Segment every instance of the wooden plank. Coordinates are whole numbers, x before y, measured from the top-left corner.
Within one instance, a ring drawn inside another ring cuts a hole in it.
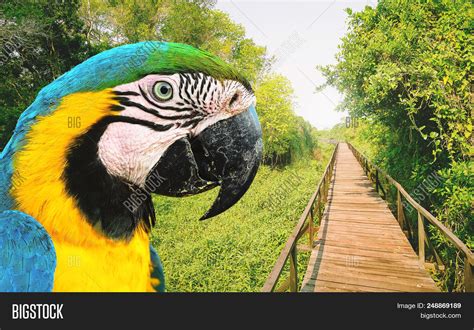
[[[332,272],[324,272],[324,271],[318,274],[318,279],[325,280],[327,281],[336,279],[344,283],[356,285],[360,285],[374,287],[381,289],[385,289],[401,291],[408,292],[432,292],[436,290],[433,287],[433,283],[431,282],[428,284],[421,281],[393,281],[393,279],[388,280],[388,279],[383,280],[380,276],[364,277],[354,277],[347,275],[343,274],[339,274]],[[315,283],[317,292],[318,281],[316,279]]]
[[[371,229],[372,228],[381,231],[387,231],[390,233],[398,233],[396,225],[391,223],[387,223],[386,219],[382,218],[372,218],[357,217],[351,218],[348,216],[336,216],[338,217],[333,216],[328,219],[324,219],[321,223],[321,225],[327,224],[327,226],[333,225],[334,227],[340,225],[359,227],[366,227],[372,225]]]
[[[420,276],[415,278],[391,277],[387,276],[387,274],[382,274],[366,273],[354,271],[342,273],[338,273],[335,269],[320,271],[317,275],[318,278],[324,280],[332,280],[336,279],[339,281],[350,284],[359,285],[357,284],[371,286],[379,288],[385,288],[393,290],[402,290],[413,291],[426,289],[431,290],[432,281],[427,277]],[[316,280],[315,284],[318,284]]]
[[[327,218],[327,220],[348,220],[352,221],[353,220],[364,220],[368,222],[374,222],[379,221],[386,222],[388,218],[381,216],[379,216],[375,214],[355,214],[357,213],[352,214],[352,215],[346,212],[333,212],[329,214],[327,213],[324,214],[324,218]]]
[[[350,249],[358,249],[365,250],[380,251],[386,253],[397,253],[402,252],[411,253],[411,247],[403,245],[391,244],[391,241],[375,241],[375,242],[368,239],[367,240],[353,239],[337,237],[337,242],[339,243],[334,243],[335,240],[330,239],[326,239],[325,246],[334,246],[331,244],[344,244],[344,246]]]
[[[399,280],[397,279],[412,280],[420,281],[430,284],[431,283],[430,279],[425,276],[422,270],[415,272],[405,272],[401,271],[399,272],[388,273],[386,268],[382,268],[365,265],[357,263],[353,266],[349,266],[341,264],[335,264],[331,263],[331,272],[342,272],[346,274],[349,274],[353,277],[368,277],[372,275],[379,276],[389,280],[394,279]],[[320,267],[324,267],[325,260],[320,263]]]
[[[358,218],[350,219],[346,217],[338,217],[336,218],[331,218],[329,221],[333,224],[342,224],[347,225],[351,224],[358,225],[370,225],[372,224],[377,228],[389,230],[394,226],[390,224],[385,224],[383,220],[381,219],[372,220],[372,222],[370,219]],[[325,222],[321,222],[322,225]]]
[[[349,267],[359,267],[371,269],[379,269],[384,271],[388,273],[399,274],[404,274],[419,275],[420,273],[424,274],[424,271],[417,267],[413,267],[413,264],[395,263],[393,262],[381,263],[374,260],[367,259],[363,259],[356,256],[353,256],[350,258],[343,259],[336,256],[325,256],[324,259],[318,258],[316,260],[310,259],[317,266],[322,266],[322,264],[327,262],[330,263],[336,267],[340,266]]]
[[[332,219],[326,222],[326,226],[333,227],[336,229],[339,227],[360,230],[368,229],[371,230],[385,232],[391,232],[399,234],[399,225],[395,224],[385,221],[373,221],[372,223],[368,222],[362,222],[352,221],[346,218],[347,219]]]
[[[348,197],[343,195],[339,195],[339,196],[334,195],[333,194],[331,203],[334,205],[335,204],[342,204],[351,203],[356,205],[360,204],[365,205],[367,204],[377,206],[377,205],[382,206],[386,206],[386,204],[384,201],[374,200],[375,199],[369,197],[365,198],[362,196],[358,197],[355,201],[353,197]]]
[[[329,212],[336,211],[341,211],[354,213],[362,215],[387,216],[385,217],[388,217],[393,216],[389,209],[388,208],[384,209],[377,209],[355,208],[347,208],[341,205],[330,205],[328,209]]]
[[[333,228],[342,234],[362,235],[376,237],[374,236],[390,237],[394,239],[401,239],[401,237],[398,233],[387,230],[383,231],[383,230],[364,228],[363,233],[360,228],[361,227],[356,227],[340,226],[332,224],[328,225],[322,224],[320,231],[325,229],[330,230]],[[319,235],[317,239],[320,239]]]
[[[402,247],[412,251],[411,245],[407,244],[400,244],[393,239],[389,237],[380,237],[374,238],[369,235],[364,235],[360,234],[356,235],[352,235],[333,233],[331,232],[325,236],[324,239],[320,239],[315,242],[318,244],[321,242],[327,245],[335,244],[344,245],[348,248],[347,244],[352,245],[356,243],[360,244],[361,246],[365,246],[369,247],[374,246],[382,247],[388,249],[393,249],[397,247]]]
[[[323,255],[332,254],[340,254],[350,256],[355,256],[362,257],[371,258],[380,262],[397,262],[395,261],[404,262],[408,262],[413,261],[417,268],[423,267],[417,262],[416,254],[408,253],[386,253],[378,251],[359,249],[355,250],[351,249],[343,249],[337,246],[324,245]]]
[[[354,285],[350,284],[331,281],[318,280],[318,291],[321,292],[401,292],[396,290],[392,290],[385,288],[380,289],[375,287],[369,286]],[[313,280],[305,286],[302,290],[304,292],[312,292],[314,289],[314,285],[315,281]]]

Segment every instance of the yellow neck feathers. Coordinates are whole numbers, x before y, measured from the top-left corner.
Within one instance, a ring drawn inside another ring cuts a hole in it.
[[[113,99],[114,94],[109,90],[98,92],[89,92],[70,95],[63,99],[57,109],[47,116],[40,117],[27,134],[25,146],[15,155],[11,193],[16,203],[16,208],[34,217],[43,225],[50,235],[54,243],[57,256],[57,265],[55,276],[54,291],[150,291],[150,260],[148,235],[139,227],[129,241],[112,240],[93,228],[78,208],[75,199],[67,194],[65,185],[62,177],[68,149],[76,138],[86,132],[90,127],[104,116],[111,115],[110,106],[119,103]]]

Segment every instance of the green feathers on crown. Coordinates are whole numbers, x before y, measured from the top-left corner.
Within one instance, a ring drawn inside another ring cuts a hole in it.
[[[144,71],[150,73],[167,74],[196,72],[200,72],[220,80],[235,80],[240,82],[250,89],[249,82],[236,70],[224,61],[208,52],[200,50],[188,45],[176,43],[161,43],[164,47],[159,46],[155,51],[151,51],[148,58],[144,64]],[[151,48],[158,43],[152,43]]]

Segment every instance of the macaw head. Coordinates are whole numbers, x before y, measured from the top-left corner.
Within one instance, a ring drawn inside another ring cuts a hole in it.
[[[73,125],[55,126],[50,138],[69,136],[66,146],[64,170],[60,174],[68,194],[74,198],[79,208],[93,225],[112,238],[128,237],[141,222],[148,228],[154,223],[154,212],[150,195],[157,194],[177,197],[197,194],[220,185],[220,191],[216,199],[201,219],[206,219],[220,214],[236,203],[248,189],[256,173],[262,154],[261,128],[255,110],[255,96],[249,83],[239,72],[215,56],[183,44],[156,42],[145,42],[115,48],[101,53],[82,63],[42,90],[36,102],[41,102],[41,113],[34,116],[59,116],[62,110]],[[28,113],[22,116],[19,123],[28,121]]]

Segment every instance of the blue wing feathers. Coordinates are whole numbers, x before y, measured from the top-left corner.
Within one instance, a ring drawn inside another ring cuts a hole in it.
[[[159,257],[159,256],[150,243],[150,255],[153,267],[153,269],[151,275],[152,278],[156,278],[160,281],[159,285],[154,287],[157,292],[165,292],[165,278],[162,263]]]
[[[52,241],[45,229],[32,217],[22,212],[13,210],[0,213],[0,292],[47,292],[52,291],[53,286],[54,274],[56,266],[56,255]]]

